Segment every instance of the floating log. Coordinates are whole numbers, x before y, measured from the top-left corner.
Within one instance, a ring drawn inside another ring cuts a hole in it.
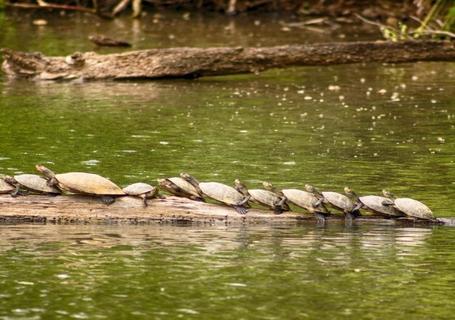
[[[142,199],[131,197],[119,197],[114,204],[108,206],[96,198],[87,196],[54,196],[34,195],[22,196],[14,198],[9,195],[0,195],[0,224],[36,223],[41,224],[49,223],[54,224],[112,224],[116,223],[127,224],[176,223],[197,223],[214,225],[219,224],[227,225],[232,224],[288,224],[305,222],[316,224],[316,220],[313,215],[305,213],[289,212],[277,215],[271,211],[252,209],[245,215],[240,215],[233,209],[227,206],[201,202],[173,196],[168,196],[162,199],[155,199],[149,200],[149,206],[144,208]],[[394,225],[421,225],[444,224],[440,221],[415,221],[411,219],[392,220],[376,216],[365,216],[355,220],[354,223],[368,223]],[[344,217],[340,215],[334,215],[327,218],[327,223],[344,223]],[[448,224],[450,219],[446,219]]]
[[[279,46],[258,48],[229,47],[211,48],[180,48],[154,49],[102,55],[94,52],[78,53],[65,57],[47,57],[40,53],[27,53],[4,49],[2,69],[10,78],[21,77],[37,80],[61,80],[82,79],[86,80],[127,79],[196,78],[206,76],[253,73],[272,68],[280,68],[294,66],[308,66],[374,62],[387,63],[398,63],[422,61],[455,61],[455,41],[405,41],[399,42],[377,41],[374,42],[353,42]]]

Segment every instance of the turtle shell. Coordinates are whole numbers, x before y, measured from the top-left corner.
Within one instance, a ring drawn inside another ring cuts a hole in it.
[[[251,196],[253,201],[255,201],[260,204],[273,208],[276,206],[274,205],[282,199],[274,193],[270,191],[261,189],[249,189],[248,192]]]
[[[359,201],[364,205],[364,208],[374,213],[377,213],[385,215],[398,217],[399,216],[403,216],[403,213],[398,210],[391,205],[387,206],[383,205],[383,201],[388,203],[393,204],[393,201],[387,198],[380,196],[371,195],[369,196],[365,196],[359,197]]]
[[[316,210],[313,206],[314,203],[318,201],[318,199],[311,193],[306,191],[295,189],[283,189],[282,191],[285,197],[291,202],[300,207],[305,209],[310,212],[314,212]],[[327,211],[323,206],[319,206],[318,211],[327,212]]]
[[[172,177],[166,179],[170,181],[175,185],[189,194],[196,197],[200,197],[199,193],[193,185],[184,179],[180,177]]]
[[[141,183],[135,183],[123,188],[123,192],[128,195],[133,196],[138,196],[143,195],[149,193],[153,193],[156,189],[156,187],[149,185],[150,184],[139,182]]]
[[[220,202],[230,205],[237,205],[244,200],[244,196],[232,187],[226,185],[221,183],[213,182],[205,182],[199,183],[199,187],[204,194],[209,197]]]
[[[394,200],[394,202],[396,208],[404,213],[409,216],[421,219],[426,219],[431,220],[435,219],[435,218],[431,210],[424,204],[419,201],[409,198],[398,198]]]
[[[351,212],[355,206],[353,202],[346,196],[340,193],[334,192],[329,192],[331,191],[327,192],[322,192],[322,194],[324,198],[329,204],[338,209],[342,211],[346,211]]]
[[[38,175],[32,174],[20,174],[22,175],[17,175],[13,177],[16,182],[21,186],[26,189],[37,192],[54,194],[58,194],[62,193],[56,188],[47,184],[47,180]]]
[[[7,193],[9,193],[15,190],[14,186],[11,185],[7,183],[7,182],[0,178],[0,194]]]
[[[103,177],[96,174],[77,172],[71,172],[69,173],[57,174],[55,177],[58,182],[60,187],[71,192],[78,193],[96,195],[125,195],[124,191],[119,187],[108,179]]]

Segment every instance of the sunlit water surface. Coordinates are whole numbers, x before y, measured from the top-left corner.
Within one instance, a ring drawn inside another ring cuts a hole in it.
[[[378,64],[297,68],[270,71],[260,74],[175,81],[70,83],[11,81],[0,77],[0,173],[32,172],[35,163],[44,163],[60,172],[73,170],[101,173],[121,185],[139,181],[154,182],[158,177],[173,176],[185,169],[201,179],[231,183],[237,177],[256,188],[265,179],[281,187],[300,187],[309,182],[328,190],[341,190],[347,184],[362,194],[377,194],[385,186],[401,196],[411,196],[428,204],[438,216],[455,216],[455,65],[451,63],[421,63],[396,65]],[[0,227],[0,319],[102,318],[115,319],[138,318],[299,319],[303,318],[424,319],[449,319],[454,315],[455,281],[454,230],[446,228],[403,228],[363,226],[348,230],[336,225],[321,230],[313,226],[222,228],[169,227],[5,226]],[[85,38],[93,31],[109,33],[132,41],[135,49],[172,46],[271,45],[324,41],[366,39],[376,36],[359,31],[284,29],[280,17],[240,17],[236,19],[197,16],[187,21],[180,15],[151,15],[139,21],[126,18],[107,22],[90,17],[49,19],[49,26],[38,28],[28,20],[0,14],[0,47],[41,51],[46,54],[59,55],[95,49]]]

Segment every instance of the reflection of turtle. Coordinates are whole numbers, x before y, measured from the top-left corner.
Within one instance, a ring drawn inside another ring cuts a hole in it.
[[[110,204],[114,202],[116,196],[124,196],[125,192],[119,187],[108,179],[96,174],[77,172],[72,172],[60,174],[56,174],[49,169],[41,165],[37,165],[36,169],[44,175],[49,181],[47,182],[49,186],[57,186],[59,189],[78,194],[82,194],[96,196],[100,197],[101,201],[106,204]]]
[[[403,216],[403,213],[393,207],[393,201],[385,197],[372,195],[359,197],[353,190],[346,186],[344,189],[346,195],[352,199],[356,204],[354,210],[358,210],[362,208],[371,212],[377,214],[388,217],[398,217]]]
[[[45,194],[52,194],[56,195],[61,193],[57,188],[48,185],[46,180],[39,176],[34,174],[20,174],[13,177],[7,176],[3,179],[9,184],[15,186],[15,190],[11,194],[13,197],[22,194],[32,193]]]
[[[247,187],[237,179],[236,179],[234,183],[235,185],[235,189],[241,193],[245,196],[250,196],[250,200],[254,202],[268,207],[272,209],[275,214],[280,214],[285,211],[289,211],[289,207],[286,203],[286,198],[283,196],[279,196],[275,193],[271,191],[267,190],[259,189],[247,189]]]
[[[396,198],[393,194],[386,190],[382,190],[385,197],[393,201],[393,207],[394,207],[408,216],[419,219],[426,220],[436,220],[431,210],[424,204],[419,201],[409,198]],[[384,204],[387,206],[390,206],[389,202]]]
[[[190,175],[186,173],[181,173],[181,177],[193,185],[201,196],[205,195],[210,198],[225,204],[233,207],[238,213],[242,214],[246,214],[248,210],[247,207],[247,203],[250,198],[249,196],[244,196],[239,192],[233,188],[224,184],[216,182],[203,182],[199,183],[195,178]]]
[[[123,192],[128,195],[131,196],[139,197],[143,199],[144,207],[148,207],[147,200],[148,199],[154,198],[158,196],[158,188],[150,185],[146,183],[135,183],[123,188]]]
[[[190,183],[184,179],[180,177],[170,177],[172,178],[158,179],[159,187],[177,196],[181,197],[185,197],[194,200],[200,201],[204,201],[204,200],[195,187]]]
[[[321,201],[320,201],[311,193],[306,191],[295,189],[288,189],[278,190],[273,187],[271,183],[264,182],[263,184],[266,189],[275,192],[278,196],[283,195],[285,199],[299,207],[300,207],[315,215],[316,219],[320,222],[325,222],[325,217],[331,214],[330,213]]]
[[[322,203],[330,205],[331,207],[344,213],[347,220],[351,220],[361,215],[359,210],[354,210],[355,206],[352,200],[345,195],[335,192],[325,191],[321,192],[316,188],[312,185],[306,184],[305,189],[306,191],[311,193],[317,197]]]
[[[1,178],[0,179],[0,194],[5,194],[12,193],[15,189],[16,188],[12,185],[8,183],[4,180],[4,177],[3,177]]]

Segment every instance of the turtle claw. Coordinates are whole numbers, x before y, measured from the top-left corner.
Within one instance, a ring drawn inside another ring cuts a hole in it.
[[[237,205],[239,206],[233,206],[234,209],[240,214],[245,215],[248,211],[248,209],[243,206]]]
[[[115,202],[115,198],[111,196],[102,196],[100,199],[102,203],[107,204],[105,205],[110,205],[114,203]]]

